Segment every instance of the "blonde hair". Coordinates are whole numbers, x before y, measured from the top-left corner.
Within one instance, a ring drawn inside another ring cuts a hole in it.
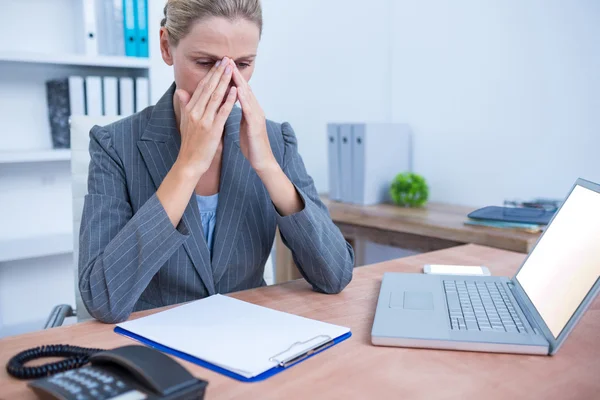
[[[168,0],[164,8],[164,17],[161,23],[161,27],[165,27],[169,34],[169,40],[171,44],[176,46],[182,38],[188,34],[195,22],[212,17],[221,17],[232,21],[241,18],[253,22],[258,26],[260,34],[262,34],[262,12],[260,0]]]

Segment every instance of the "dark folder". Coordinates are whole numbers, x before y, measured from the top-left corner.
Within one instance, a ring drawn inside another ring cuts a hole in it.
[[[477,210],[469,214],[468,217],[472,219],[520,223],[525,223],[543,225],[547,225],[556,212],[542,209],[534,208],[488,206]]]

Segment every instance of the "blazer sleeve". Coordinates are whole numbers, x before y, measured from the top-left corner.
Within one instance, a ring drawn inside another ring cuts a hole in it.
[[[297,140],[293,130],[288,122],[281,125],[284,142],[283,171],[295,186],[297,191],[304,203],[304,208],[299,212],[286,216],[282,216],[276,212],[281,238],[285,245],[291,250],[293,258],[303,277],[313,286],[314,290],[325,293],[339,293],[351,281],[354,264],[354,253],[350,244],[346,242],[338,227],[334,224],[326,207],[320,199],[312,179],[307,172],[301,157],[298,152]]]
[[[85,197],[79,240],[79,287],[82,299],[88,311],[94,318],[107,323],[116,323],[127,319],[141,295],[153,277],[190,234],[182,223],[175,229],[155,193],[134,215],[129,199],[124,167],[112,144],[111,136],[106,129],[95,126],[90,133],[90,144],[89,148],[91,159],[89,166],[88,193]]]

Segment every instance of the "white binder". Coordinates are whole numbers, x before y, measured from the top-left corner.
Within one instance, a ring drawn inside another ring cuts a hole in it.
[[[135,90],[136,92],[135,111],[138,112],[144,109],[149,106],[149,82],[148,78],[142,77],[136,79]]]
[[[119,81],[120,101],[120,116],[129,116],[134,114],[134,83],[133,78],[126,77],[122,77]]]
[[[87,111],[86,115],[93,116],[103,116],[102,84],[101,77],[97,76],[90,76],[85,78],[86,96],[86,107]]]
[[[379,123],[365,123],[352,125],[352,173],[353,181],[351,203],[362,205],[372,205],[390,201],[389,188],[394,177],[399,173],[410,172],[412,168],[412,135],[410,127],[405,124]]]
[[[341,201],[341,181],[340,177],[341,173],[340,154],[340,137],[339,124],[327,124],[328,161],[329,185],[329,199],[336,201]]]
[[[104,115],[109,116],[118,116],[118,81],[116,77],[103,77],[103,89],[104,111]]]
[[[218,294],[145,317],[118,324],[115,331],[171,354],[239,380],[250,382],[265,379],[313,355],[346,339],[351,336],[349,328],[310,319],[270,309]]]
[[[76,115],[85,115],[85,98],[84,81],[83,77],[77,76],[70,76],[68,79],[69,94],[70,114],[71,116]]]
[[[122,0],[95,0],[96,4],[96,16],[97,38],[98,54],[109,56],[124,56],[125,52],[124,37]]]
[[[124,25],[123,2],[122,0],[104,0],[112,3],[112,17],[110,20],[110,24],[112,27],[113,34],[112,38],[114,41],[111,47],[112,51],[111,54],[117,56],[125,56],[125,46]]]
[[[352,167],[353,163],[352,148],[352,124],[339,124],[340,134],[340,179],[341,181],[340,192],[341,201],[346,202],[352,202],[353,198],[353,180],[354,182]]]
[[[82,23],[81,42],[83,42],[83,51],[85,55],[94,56],[98,55],[98,43],[97,39],[98,33],[96,19],[96,5],[95,0],[78,0],[82,2],[81,7],[82,12],[81,19]]]

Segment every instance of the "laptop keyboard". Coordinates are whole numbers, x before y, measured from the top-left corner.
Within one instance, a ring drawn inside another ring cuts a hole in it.
[[[485,331],[518,332],[522,333],[527,332],[525,327],[504,288],[500,282],[484,282],[445,280],[444,284],[452,330]]]

